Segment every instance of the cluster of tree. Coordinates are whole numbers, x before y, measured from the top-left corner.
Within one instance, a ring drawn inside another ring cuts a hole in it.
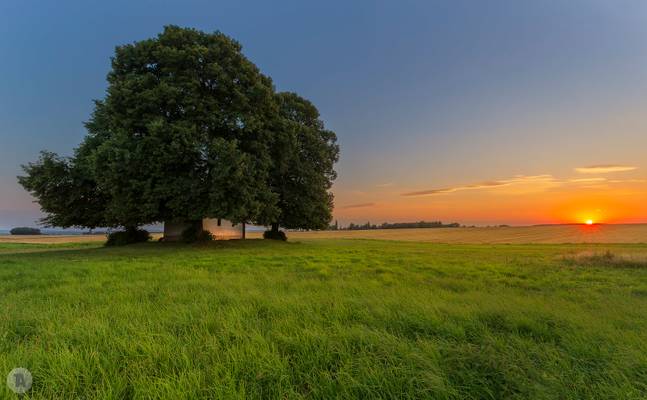
[[[36,228],[28,227],[16,227],[10,230],[10,235],[40,235],[41,233],[40,229]]]
[[[384,229],[400,229],[423,228],[451,228],[460,227],[460,223],[453,223],[445,224],[440,221],[434,221],[430,222],[423,221],[413,222],[389,223],[385,222],[379,225],[369,223],[359,224],[351,223],[345,228],[340,228],[337,222],[329,227],[330,230],[338,230],[342,229],[349,230],[361,230]]]
[[[294,229],[325,229],[331,220],[333,197],[329,190],[336,175],[334,165],[340,156],[335,133],[325,128],[317,109],[311,102],[293,93],[277,93],[271,80],[242,54],[240,44],[220,32],[210,33],[168,25],[158,37],[115,48],[105,99],[95,101],[94,113],[86,124],[87,135],[71,157],[62,157],[50,152],[42,152],[39,160],[22,167],[26,174],[17,179],[37,199],[46,215],[42,222],[49,226],[90,228],[103,227],[123,227],[132,230],[141,225],[165,221],[201,222],[203,218],[221,218],[237,223],[249,223]]]

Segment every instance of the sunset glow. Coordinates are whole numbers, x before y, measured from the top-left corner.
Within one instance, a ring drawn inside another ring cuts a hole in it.
[[[588,225],[593,225],[594,221],[590,219],[589,219],[584,222]]]
[[[342,150],[331,191],[334,196],[333,224],[427,221],[455,222],[468,226],[568,224],[597,225],[647,223],[647,119],[644,114],[647,107],[647,2],[634,1],[625,7],[601,1],[563,2],[472,2],[468,8],[461,2],[342,2],[344,13],[326,3],[282,5],[267,1],[251,14],[232,9],[229,19],[215,2],[199,7],[204,15],[198,28],[209,32],[218,30],[240,40],[244,54],[264,72],[273,77],[277,91],[296,91],[315,103],[327,128],[335,132]],[[20,5],[0,12],[6,32],[17,32],[21,41],[6,39],[2,50],[0,104],[0,229],[33,225],[44,216],[34,198],[17,183],[16,176],[22,174],[21,165],[35,159],[43,148],[67,157],[81,139],[95,99],[104,97],[113,47],[156,35],[164,24],[175,23],[174,16],[190,13],[185,5],[165,6],[168,15],[151,13],[144,2],[130,11],[151,19],[143,26],[121,26],[121,21],[100,25],[86,41],[86,20],[59,10],[66,29],[42,7],[29,8],[29,2],[12,2]],[[61,44],[65,57],[49,57],[48,74],[30,58],[52,49],[42,38]],[[83,9],[99,21],[112,12],[110,2],[101,2],[101,10]],[[338,21],[341,26],[331,35],[323,21]],[[266,15],[276,15],[271,33],[265,28]],[[30,26],[31,22],[44,20],[54,25]],[[309,17],[294,20],[292,16],[300,10]],[[35,32],[20,37],[26,25]],[[34,114],[34,104],[44,109]]]
[[[462,180],[453,186],[449,178],[443,178],[448,184],[428,185],[416,182],[407,187],[394,183],[388,186],[362,186],[360,190],[339,185],[335,190],[336,202],[335,216],[341,222],[364,222],[380,223],[386,221],[440,220],[450,222],[457,222],[467,225],[483,225],[586,224],[590,220],[593,224],[623,224],[644,222],[647,215],[647,183],[643,183],[640,170],[616,173],[614,177],[601,177],[595,181],[584,180],[576,173],[562,176],[548,175],[522,178],[516,177],[505,178]]]

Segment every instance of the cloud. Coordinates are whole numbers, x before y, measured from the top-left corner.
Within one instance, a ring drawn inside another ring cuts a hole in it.
[[[386,183],[376,184],[375,186],[379,188],[384,188],[393,186],[394,184],[393,182],[390,182]]]
[[[647,181],[647,180],[643,179],[628,179],[624,180],[610,180],[607,182],[614,183],[646,183]]]
[[[591,174],[601,174],[617,172],[622,172],[635,170],[638,168],[634,166],[618,165],[606,164],[608,165],[595,165],[583,167],[578,167],[574,170],[580,173]]]
[[[492,181],[490,182],[484,182],[460,186],[451,187],[418,191],[403,193],[402,196],[411,197],[429,196],[430,195],[440,194],[451,193],[464,190],[468,190],[488,188],[507,185],[502,181]]]
[[[371,207],[375,205],[375,203],[360,203],[358,204],[353,204],[340,207],[342,209],[351,209],[358,208]]]
[[[484,181],[476,183],[458,186],[426,190],[403,193],[400,195],[407,197],[419,197],[450,193],[467,190],[489,189],[503,187],[520,184],[534,184],[549,185],[560,184],[560,182],[551,175],[540,175],[530,176],[518,175],[512,178],[503,180]]]
[[[576,178],[569,179],[557,178],[549,174],[528,176],[524,175],[518,175],[508,179],[485,181],[470,184],[401,193],[401,196],[408,197],[424,197],[452,193],[469,190],[505,190],[509,194],[516,194],[531,193],[544,190],[571,185],[577,185],[577,188],[597,188],[606,187],[606,184],[631,183],[647,183],[646,179],[610,180],[604,177]],[[634,168],[632,167],[623,167],[626,168]]]
[[[582,183],[601,182],[606,181],[606,178],[602,177],[596,177],[592,178],[584,178],[570,179],[569,182],[574,183]]]

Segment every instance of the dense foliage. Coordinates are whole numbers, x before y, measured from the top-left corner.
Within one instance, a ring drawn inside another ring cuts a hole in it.
[[[211,232],[202,229],[202,226],[199,222],[188,227],[183,231],[181,236],[183,242],[187,243],[206,242],[215,240],[214,236]]]
[[[271,176],[271,187],[279,197],[279,217],[272,226],[273,232],[278,232],[279,225],[290,229],[325,229],[332,218],[333,197],[329,190],[336,175],[334,165],[339,156],[339,147],[336,143],[336,136],[334,132],[325,129],[317,109],[312,103],[294,93],[277,93],[276,98],[279,107],[280,123],[274,146],[274,166]]]
[[[64,158],[50,152],[42,152],[38,161],[24,166],[25,175],[18,178],[20,184],[37,198],[41,208],[46,214],[42,221],[46,226],[95,228],[102,226],[113,226],[120,225],[106,219],[105,209],[108,199],[97,186],[91,159],[83,151],[89,146],[85,144],[75,152],[75,156],[70,158]]]
[[[130,244],[145,242],[149,241],[152,238],[148,231],[140,229],[129,228],[123,231],[110,232],[107,236],[106,246],[120,246]]]
[[[331,219],[332,195],[329,190],[336,175],[333,167],[339,152],[334,133],[325,129],[315,105],[291,93],[275,93],[272,81],[242,54],[240,44],[221,33],[205,33],[197,30],[168,26],[155,38],[117,47],[112,62],[106,98],[95,102],[95,110],[86,125],[88,133],[72,157],[66,158],[44,151],[38,161],[24,166],[25,173],[18,181],[36,197],[46,215],[43,222],[50,226],[95,228],[101,226],[135,228],[144,224],[166,221],[200,221],[204,218],[221,218],[237,223],[250,223],[298,228],[325,228]]]

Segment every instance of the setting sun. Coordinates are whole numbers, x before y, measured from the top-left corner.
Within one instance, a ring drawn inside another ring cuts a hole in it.
[[[589,219],[584,222],[588,225],[593,225],[594,221],[590,219]]]

